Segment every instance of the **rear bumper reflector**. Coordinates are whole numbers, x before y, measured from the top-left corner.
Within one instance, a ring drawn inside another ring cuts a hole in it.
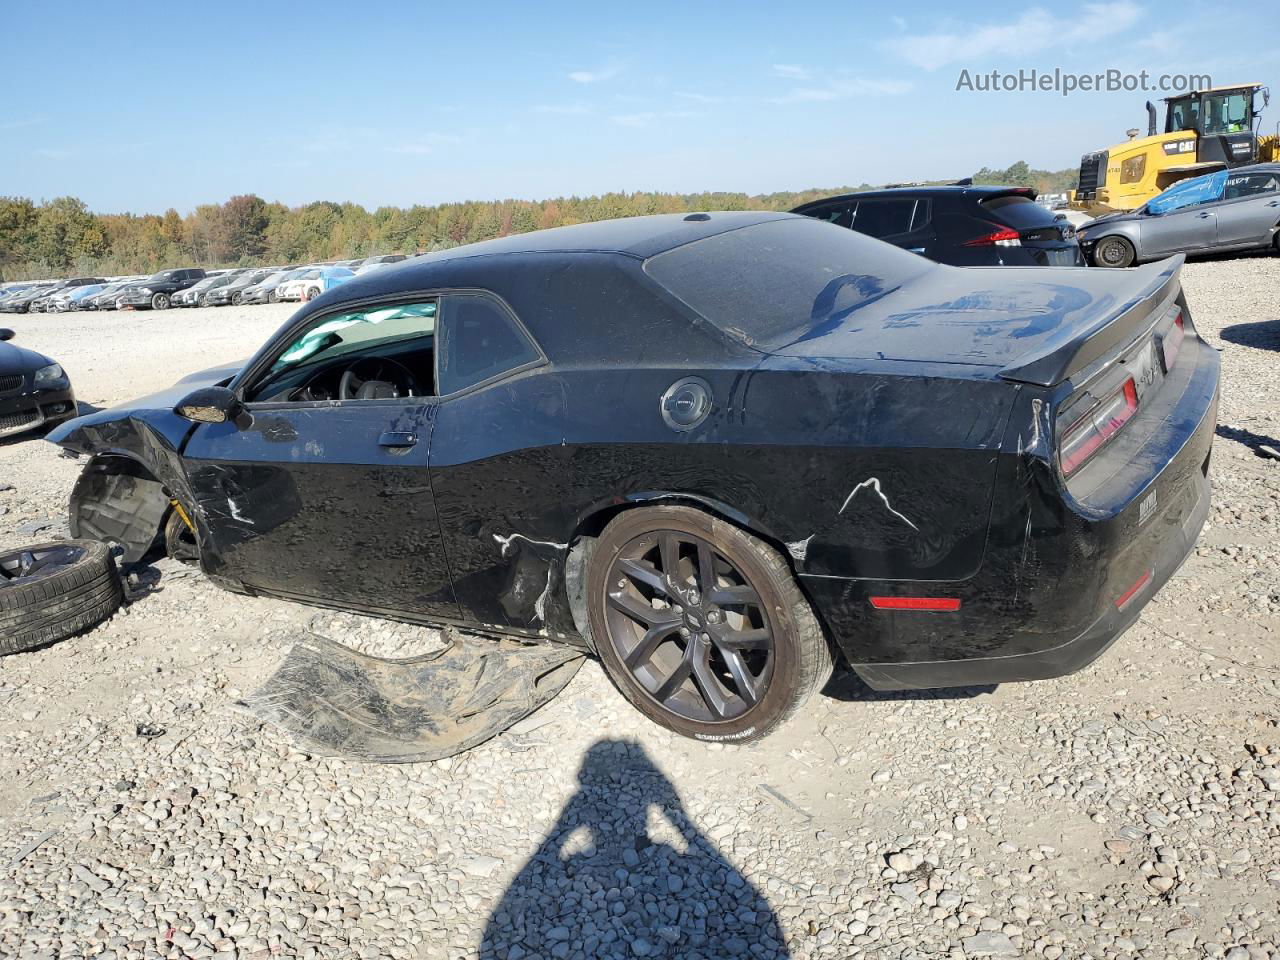
[[[953,612],[959,609],[962,602],[956,598],[885,596],[872,596],[869,601],[875,609],[886,610],[908,610]]]
[[[1115,600],[1115,606],[1119,609],[1123,609],[1141,591],[1144,586],[1151,581],[1153,575],[1152,571],[1148,570],[1130,587]]]

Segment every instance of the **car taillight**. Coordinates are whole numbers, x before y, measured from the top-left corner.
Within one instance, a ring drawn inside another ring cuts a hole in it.
[[[1096,404],[1082,417],[1064,431],[1059,443],[1059,457],[1063,475],[1069,475],[1085,462],[1117,433],[1131,419],[1138,409],[1138,396],[1135,381],[1131,376],[1110,396]]]
[[[989,224],[994,229],[989,233],[985,234],[967,241],[963,245],[968,247],[985,246],[994,246],[1017,247],[1021,246],[1020,234],[1016,230],[999,226],[995,224]]]
[[[1184,316],[1180,307],[1178,309],[1172,326],[1162,339],[1161,345],[1165,371],[1169,372],[1173,367],[1185,334]]]

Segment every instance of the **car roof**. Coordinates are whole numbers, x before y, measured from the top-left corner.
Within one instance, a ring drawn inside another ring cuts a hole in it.
[[[794,208],[793,212],[798,212],[831,202],[838,202],[846,200],[891,197],[929,197],[972,196],[979,200],[1006,195],[1022,194],[1033,200],[1036,195],[1035,188],[1010,185],[934,185],[932,186],[909,186],[874,189],[833,196],[811,201]]]
[[[397,264],[398,276],[404,277],[413,265],[500,254],[575,252],[614,253],[645,259],[682,245],[732,230],[791,216],[787,213],[760,211],[730,211],[704,213],[656,215],[606,220],[522,233],[423,255]]]

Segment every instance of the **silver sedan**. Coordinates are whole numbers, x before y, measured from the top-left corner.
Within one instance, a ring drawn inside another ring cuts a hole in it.
[[[1179,182],[1135,211],[1112,214],[1088,222],[1079,228],[1078,236],[1088,258],[1096,266],[1125,267],[1179,253],[1199,253],[1270,248],[1280,249],[1280,164],[1270,163],[1225,170]]]

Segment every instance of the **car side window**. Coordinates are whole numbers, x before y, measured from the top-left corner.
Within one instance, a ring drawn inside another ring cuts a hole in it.
[[[808,215],[816,219],[846,228],[851,228],[853,220],[853,214],[856,204],[844,203],[826,205],[815,209]]]
[[[1268,172],[1235,175],[1228,178],[1224,194],[1224,199],[1229,200],[1260,196],[1276,192],[1280,187],[1280,174]]]
[[[501,305],[490,297],[478,294],[456,294],[445,297],[442,302],[438,373],[440,394],[451,394],[531,364],[541,359],[541,355],[514,317]]]
[[[861,200],[858,204],[852,226],[854,230],[876,238],[882,238],[910,232],[916,207],[916,199],[894,199]]]
[[[249,402],[288,402],[359,401],[432,396],[435,392],[435,337],[438,302],[434,299],[417,302],[371,306],[320,317],[292,336],[278,352],[269,369],[245,395]]]

